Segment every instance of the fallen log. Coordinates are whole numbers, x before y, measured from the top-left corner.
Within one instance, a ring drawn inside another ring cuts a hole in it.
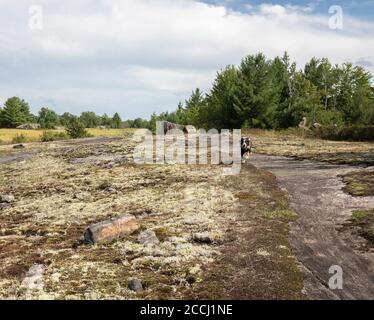
[[[140,227],[134,215],[125,214],[125,215],[91,225],[85,230],[84,237],[84,242],[88,244],[94,244],[98,243],[109,242],[115,239],[119,239],[125,235],[130,234],[139,229]]]

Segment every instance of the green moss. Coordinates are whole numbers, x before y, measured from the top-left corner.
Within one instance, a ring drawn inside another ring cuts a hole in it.
[[[155,233],[157,237],[160,241],[165,241],[167,238],[178,235],[176,233],[167,228],[161,227],[160,227],[153,230]]]
[[[282,219],[293,220],[297,218],[297,214],[293,211],[289,209],[276,209],[274,210],[261,210],[259,213],[264,217],[268,219]]]
[[[345,192],[350,194],[353,196],[374,196],[374,171],[355,171],[342,176],[341,175],[343,182],[347,185],[343,189]]]

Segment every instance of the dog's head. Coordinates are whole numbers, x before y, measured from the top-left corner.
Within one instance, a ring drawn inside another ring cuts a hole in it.
[[[241,146],[242,150],[249,151],[251,149],[252,143],[251,139],[248,137],[242,137],[241,140]]]

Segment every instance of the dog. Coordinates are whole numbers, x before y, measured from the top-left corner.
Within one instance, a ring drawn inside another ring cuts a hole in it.
[[[241,140],[241,155],[242,161],[246,162],[245,161],[245,159],[247,159],[252,151],[252,142],[251,138],[247,137],[242,137]]]

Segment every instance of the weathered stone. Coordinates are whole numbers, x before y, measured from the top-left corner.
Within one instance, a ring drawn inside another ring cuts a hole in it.
[[[160,242],[156,235],[154,231],[150,230],[145,230],[147,231],[144,231],[139,234],[137,239],[140,244],[146,245],[159,244]]]
[[[139,279],[133,278],[135,279],[130,279],[129,283],[128,284],[128,288],[133,291],[138,292],[142,292],[143,290],[142,281]]]
[[[14,196],[10,195],[0,195],[0,203],[11,203],[15,201],[15,200]]]
[[[103,191],[110,193],[115,193],[118,191],[113,187],[109,187],[107,188]]]
[[[40,127],[40,125],[36,123],[27,123],[17,126],[17,129],[32,130],[39,129]]]
[[[201,233],[196,233],[193,235],[193,239],[195,242],[208,243],[212,243],[213,241],[213,240],[210,235],[209,232],[203,232]]]
[[[84,239],[86,243],[91,244],[106,242],[109,242],[115,239],[121,238],[125,235],[130,234],[139,229],[139,225],[134,215],[125,214],[125,215],[98,223],[92,225],[87,228],[84,234]]]

